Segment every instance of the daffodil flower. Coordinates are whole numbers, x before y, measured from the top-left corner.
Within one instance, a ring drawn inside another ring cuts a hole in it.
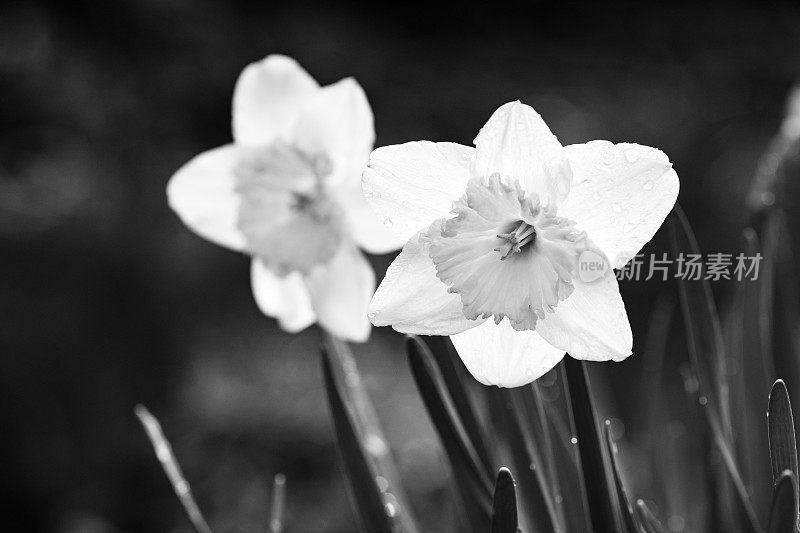
[[[276,318],[283,329],[295,333],[316,322],[335,335],[351,341],[366,341],[371,327],[365,313],[376,285],[374,273],[357,245],[371,253],[387,253],[403,244],[379,222],[360,192],[360,177],[374,143],[373,114],[361,86],[350,77],[323,88],[293,60],[284,56],[274,55],[244,68],[234,89],[232,116],[233,143],[201,153],[178,170],[167,187],[168,202],[188,227],[211,242],[252,255],[251,279],[255,301],[264,314]]]
[[[363,192],[386,225],[407,241],[402,251],[389,268],[372,301],[368,315],[373,324],[415,334],[449,335],[468,369],[481,383],[512,387],[531,382],[553,368],[566,353],[583,360],[622,360],[632,353],[632,333],[613,269],[622,267],[651,239],[676,201],[680,182],[666,155],[657,149],[633,144],[614,144],[602,140],[562,147],[540,116],[530,107],[514,101],[499,108],[477,135],[474,148],[452,143],[414,142],[375,149],[362,179]],[[604,270],[581,271],[582,264],[606,266]]]

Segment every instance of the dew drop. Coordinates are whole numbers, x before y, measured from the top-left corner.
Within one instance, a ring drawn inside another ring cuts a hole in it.
[[[667,524],[669,531],[674,532],[680,532],[684,530],[685,526],[685,521],[682,516],[678,515],[672,515],[667,519]]]
[[[369,312],[367,315],[368,319],[372,320],[376,318],[376,313],[374,312]]]
[[[645,190],[649,190],[648,191],[653,189],[653,185],[652,181],[647,181],[647,182],[643,184],[642,188]]]
[[[377,476],[375,479],[379,489],[381,492],[385,492],[388,490],[389,484],[388,480],[385,477],[381,476]]]
[[[571,443],[573,444],[577,444],[578,442],[578,441],[577,437],[572,437],[570,440]]]
[[[385,219],[384,219],[383,223],[385,227],[390,228],[393,226],[393,221],[389,218]]]
[[[631,148],[630,148],[626,150],[625,151],[625,156],[626,160],[630,163],[633,163],[639,160],[640,156],[639,151],[635,149]]]
[[[345,376],[345,381],[347,385],[352,388],[360,386],[360,375],[356,372],[348,372]]]
[[[614,161],[615,157],[614,151],[610,148],[606,148],[601,151],[600,157],[602,164],[607,166],[611,165]]]
[[[364,444],[368,452],[374,455],[385,455],[388,451],[388,447],[386,442],[379,436],[375,434],[370,434],[365,437]]]
[[[616,213],[620,213],[622,212],[622,208],[619,206],[620,205],[615,203],[614,205],[613,203],[612,210]]]

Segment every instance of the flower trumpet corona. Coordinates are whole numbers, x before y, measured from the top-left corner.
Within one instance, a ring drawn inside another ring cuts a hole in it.
[[[371,327],[365,313],[376,285],[372,268],[357,246],[373,253],[385,253],[400,247],[403,241],[392,235],[378,220],[360,192],[360,176],[374,142],[373,114],[362,88],[350,77],[323,88],[293,60],[285,56],[273,55],[244,68],[234,89],[232,116],[233,143],[201,153],[178,170],[167,185],[168,202],[188,227],[211,242],[252,255],[251,279],[255,301],[264,314],[275,317],[284,331],[296,332],[317,321],[334,335],[353,341],[366,341]]]
[[[449,335],[468,369],[481,383],[509,387],[527,384],[544,374],[562,359],[566,352],[578,359],[620,361],[632,353],[632,333],[613,269],[623,267],[657,231],[676,201],[680,183],[666,155],[657,149],[634,144],[613,144],[603,140],[563,147],[534,109],[516,101],[501,106],[477,135],[474,148],[452,143],[415,142],[378,148],[372,153],[361,183],[365,195],[386,225],[407,241],[402,251],[389,268],[370,305],[369,316],[373,324],[415,334]]]

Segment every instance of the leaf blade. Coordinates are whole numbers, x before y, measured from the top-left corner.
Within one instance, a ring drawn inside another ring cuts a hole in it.
[[[352,355],[341,341],[330,336],[326,336],[322,351],[323,378],[338,444],[349,484],[351,500],[354,505],[361,530],[370,533],[391,533],[399,528],[404,531],[418,531],[397,475],[388,456],[388,447],[371,409],[371,403],[360,382]],[[391,493],[397,503],[389,509],[384,501],[384,493]],[[387,481],[387,490],[381,490],[376,481],[379,475]],[[372,443],[368,448],[365,442]]]
[[[491,533],[517,533],[518,529],[518,522],[516,496],[515,483],[510,471],[506,468],[501,468],[498,473],[494,489],[491,525],[490,529]]]
[[[450,464],[452,473],[456,480],[463,505],[463,512],[470,518],[467,522],[479,531],[484,531],[490,527],[492,494],[492,482],[487,476],[453,406],[432,353],[420,339],[414,336],[408,336],[406,343],[411,370],[424,404],[443,445]]]
[[[756,533],[760,530],[756,516],[730,446],[732,432],[727,399],[727,387],[724,378],[726,373],[724,365],[725,357],[720,323],[708,283],[704,280],[689,281],[678,276],[678,289],[687,337],[690,359],[699,383],[699,390],[703,390],[705,401],[700,402],[715,445],[719,451],[726,469],[734,487],[738,502],[737,508],[743,511],[746,525],[749,531]],[[687,248],[691,253],[699,254],[699,246],[683,211],[676,205],[669,220],[670,243],[675,256]],[[700,354],[710,354],[710,361]]]
[[[797,518],[796,503],[797,499],[795,478],[791,471],[786,470],[774,488],[767,530],[767,533],[791,533],[797,530]]]
[[[598,426],[584,363],[568,356],[563,361],[567,378],[568,392],[570,397],[581,463],[583,471],[589,510],[592,526],[595,532],[620,531],[621,526],[616,495],[613,491],[613,480],[610,475]]]
[[[606,419],[605,428],[605,440],[607,448],[607,452],[610,459],[611,467],[616,491],[622,517],[625,525],[629,533],[641,533],[643,528],[639,521],[638,517],[635,513],[630,501],[623,483],[617,460],[617,449],[612,437],[610,429],[610,422]]]

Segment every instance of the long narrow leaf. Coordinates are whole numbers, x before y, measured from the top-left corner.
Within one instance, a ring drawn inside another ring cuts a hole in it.
[[[769,397],[768,412],[768,425],[769,443],[773,482],[776,487],[784,477],[787,471],[793,474],[792,479],[795,483],[798,478],[798,458],[792,409],[787,388],[782,380],[777,380],[774,384]],[[795,501],[796,513],[800,510],[797,498]],[[796,485],[794,489],[796,494],[798,489]]]
[[[787,225],[786,216],[780,209],[772,208],[766,216],[762,232],[763,252],[760,268],[759,278],[764,270],[773,270],[772,278],[781,281],[773,284],[772,336],[773,352],[777,376],[781,377],[793,385],[789,395],[795,405],[800,404],[800,353],[800,309],[798,309],[798,297],[797,270],[792,248],[792,234]]]
[[[585,367],[583,362],[568,356],[563,361],[566,372],[582,468],[584,476],[591,522],[595,533],[620,531],[621,526],[613,478],[610,473],[604,450],[603,439],[599,431]]]
[[[665,531],[662,524],[655,516],[643,500],[639,499],[636,503],[636,511],[642,525],[646,533],[662,533]]]
[[[792,472],[787,470],[780,478],[773,492],[772,502],[767,530],[767,533],[794,533],[797,529],[797,514],[796,503],[797,499],[795,478]]]
[[[730,478],[734,485],[738,503],[734,508],[742,510],[748,531],[755,532],[759,531],[758,521],[730,447],[731,429],[727,406],[727,388],[725,384],[725,357],[719,320],[707,280],[691,281],[678,277],[678,285],[690,357],[703,395],[699,400],[713,436],[714,443],[719,451]],[[686,251],[699,255],[699,246],[682,211],[677,205],[669,223],[671,245],[675,255]]]
[[[407,533],[416,533],[419,528],[411,511],[411,507],[402,484],[400,476],[392,457],[372,402],[360,378],[353,354],[345,342],[323,331],[326,351],[331,357],[331,370],[349,409],[356,432],[367,453],[367,457],[374,477],[380,477],[382,494],[387,512],[391,515],[393,523]]]
[[[727,345],[726,355],[733,363],[732,368],[739,370],[734,374],[729,372],[730,397],[733,415],[731,421],[736,437],[734,444],[743,478],[748,484],[750,497],[759,515],[765,515],[769,508],[772,483],[768,465],[768,457],[763,451],[768,448],[766,421],[763,411],[763,400],[765,393],[775,380],[775,374],[771,341],[772,276],[771,269],[763,269],[758,279],[736,280],[734,300],[727,310],[725,324],[725,338],[730,341]],[[744,254],[748,257],[755,257],[760,251],[760,242],[754,230],[748,228],[743,233]]]
[[[269,529],[270,533],[282,533],[284,524],[285,503],[286,497],[286,479],[285,475],[279,473],[274,476],[273,481],[273,487],[271,496]]]
[[[496,479],[493,498],[492,516],[490,533],[517,533],[518,529],[517,508],[515,485],[511,472],[506,468],[501,468]]]
[[[617,449],[612,437],[610,429],[610,422],[607,420],[605,424],[605,440],[607,447],[607,452],[610,459],[613,476],[617,497],[620,507],[620,511],[626,528],[629,533],[641,533],[643,528],[631,504],[623,483],[617,460]]]
[[[368,400],[364,398],[356,368],[349,355],[334,339],[328,338],[322,350],[323,378],[331,411],[338,444],[349,483],[351,496],[360,528],[365,533],[390,533],[408,527],[416,531],[413,521],[409,516],[410,508],[403,504],[395,505],[397,498],[396,493],[402,493],[399,484],[388,480],[396,479],[396,475],[384,472],[383,467],[387,462],[388,447],[382,434],[377,426],[364,424],[364,411],[369,409]],[[387,480],[388,487],[383,492],[377,482],[378,475]],[[331,355],[330,351],[338,352]]]
[[[790,403],[788,391],[783,381],[779,379],[774,383],[769,397],[768,414],[769,444],[773,478],[773,483],[777,484],[787,469],[797,476],[798,469],[798,459],[791,403]]]
[[[560,386],[559,401],[549,402],[545,411],[553,431],[553,447],[559,474],[560,493],[567,496],[561,498],[567,532],[576,531],[591,531],[592,523],[587,486],[581,462],[581,453],[576,439],[572,440],[577,433],[565,364],[561,363],[552,371],[555,378],[552,388]],[[535,383],[541,392],[541,378]]]
[[[408,356],[413,375],[424,403],[445,450],[462,499],[463,510],[468,516],[467,523],[476,531],[485,531],[490,525],[492,491],[491,486],[492,480],[488,479],[472,444],[467,435],[455,410],[433,356],[424,343],[416,337],[410,336],[407,340]]]
[[[193,496],[190,485],[185,478],[169,442],[164,435],[160,424],[156,417],[151,414],[147,408],[142,405],[138,405],[133,409],[145,430],[155,451],[156,455],[174,490],[186,514],[196,533],[211,533],[211,529],[202,514]]]
[[[334,381],[328,356],[323,354],[323,374],[338,444],[350,486],[350,494],[356,510],[360,530],[365,533],[392,533],[392,528],[390,519],[384,509],[381,494],[367,462],[367,456],[354,427],[354,423],[338,386]]]
[[[554,506],[549,490],[549,484],[545,476],[545,467],[537,446],[530,435],[529,421],[524,418],[526,414],[523,409],[520,396],[525,392],[525,388],[511,389],[502,389],[491,386],[488,390],[491,417],[494,427],[501,438],[505,454],[501,456],[503,463],[512,466],[516,472],[520,497],[524,504],[520,509],[520,520],[522,528],[526,531],[548,533],[559,529]]]
[[[467,435],[488,476],[494,476],[494,471],[483,430],[465,388],[465,379],[473,379],[459,358],[449,337],[443,336],[431,336],[426,338],[425,343],[435,359],[452,402]]]

